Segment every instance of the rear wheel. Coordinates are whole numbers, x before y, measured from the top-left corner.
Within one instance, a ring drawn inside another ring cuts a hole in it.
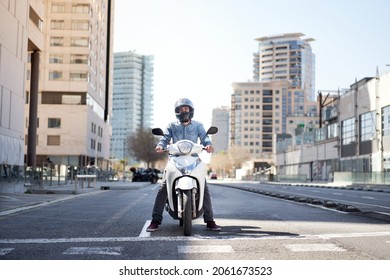
[[[187,190],[183,191],[183,218],[182,216],[184,235],[186,236],[190,236],[192,233],[192,194],[191,190]]]

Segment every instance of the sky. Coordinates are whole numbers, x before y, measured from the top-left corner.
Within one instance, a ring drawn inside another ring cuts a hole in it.
[[[390,1],[386,0],[355,1],[325,0],[164,0],[115,0],[114,45],[114,52],[134,51],[140,55],[154,55],[154,126],[163,128],[171,121],[175,121],[174,104],[178,98],[187,97],[193,101],[195,109],[194,119],[202,122],[206,128],[211,124],[213,109],[222,106],[229,106],[232,91],[232,83],[252,81],[253,55],[258,49],[256,38],[287,33],[304,33],[303,38],[312,38],[316,41],[311,42],[312,50],[316,57],[316,91],[334,90],[348,88],[355,80],[375,76],[378,68],[379,74],[390,70],[390,22],[389,17]]]

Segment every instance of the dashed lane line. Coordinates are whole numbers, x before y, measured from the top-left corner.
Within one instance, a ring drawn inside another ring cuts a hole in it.
[[[314,252],[335,251],[339,252],[343,251],[347,251],[346,250],[334,244],[285,244],[287,245],[283,245],[288,249],[293,252]]]
[[[72,247],[68,249],[62,254],[67,255],[121,255],[121,253],[123,249],[123,247]]]
[[[178,246],[178,253],[188,254],[189,253],[234,253],[234,252],[233,248],[229,245],[210,245],[208,246]]]
[[[4,256],[8,254],[14,250],[14,248],[0,248],[0,256]]]

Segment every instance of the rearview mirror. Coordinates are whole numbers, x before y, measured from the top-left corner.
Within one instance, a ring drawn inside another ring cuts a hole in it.
[[[153,128],[152,130],[152,134],[160,136],[163,136],[164,134],[162,129],[160,128]]]
[[[206,133],[211,135],[212,134],[216,134],[218,132],[218,128],[213,126],[209,128]]]

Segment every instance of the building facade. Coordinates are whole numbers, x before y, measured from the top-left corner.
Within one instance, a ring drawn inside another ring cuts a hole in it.
[[[305,100],[302,92],[298,89],[290,88],[288,81],[279,80],[281,81],[261,82],[255,82],[233,83],[234,94],[232,95],[231,102],[230,141],[230,145],[237,145],[247,149],[254,159],[263,160],[271,164],[274,150],[273,140],[275,134],[293,134],[297,128],[301,128],[310,129],[318,126],[317,102]]]
[[[224,107],[214,108],[212,114],[212,124],[218,128],[218,133],[214,135],[212,135],[212,139],[215,152],[216,153],[222,152],[226,152],[228,150],[229,142],[229,135],[230,113],[230,108],[227,106],[222,106]]]
[[[290,88],[300,88],[307,99],[315,100],[315,56],[312,51],[310,43],[315,40],[311,38],[302,39],[303,33],[289,33],[277,35],[257,38],[259,48],[257,53],[254,54],[253,67],[253,81],[266,82],[277,80],[286,80],[290,82]]]
[[[131,161],[126,150],[126,139],[130,134],[135,132],[137,128],[141,127],[146,128],[151,128],[153,121],[153,79],[154,67],[153,63],[154,57],[150,55],[141,55],[129,50],[129,52],[120,52],[114,54],[114,69],[113,92],[113,105],[112,128],[111,151],[111,159],[124,160],[130,164]]]
[[[387,184],[390,180],[390,100],[389,96],[390,88],[390,71],[381,75],[378,74],[374,77],[364,78],[352,84],[349,89],[333,96],[330,103],[323,108],[322,127],[314,129],[314,142],[302,142],[299,146],[295,140],[280,142],[277,146],[275,161],[277,168],[277,174],[290,180],[292,176],[299,175],[302,180],[331,181],[354,183],[368,183]]]
[[[39,82],[37,98],[36,139],[30,130],[31,124],[28,118],[31,114],[31,107],[34,97],[32,92],[27,91],[27,103],[25,107],[26,122],[29,127],[25,129],[25,134],[29,136],[26,142],[27,160],[35,155],[29,153],[30,141],[36,141],[36,165],[48,160],[52,163],[79,166],[88,166],[95,165],[102,169],[108,169],[111,131],[110,123],[112,91],[111,87],[112,81],[111,69],[112,53],[113,8],[114,2],[109,0],[98,1],[88,0],[57,1],[46,0],[45,5],[45,12],[43,22],[44,39],[45,44],[40,54],[39,65]],[[27,74],[27,85],[32,82],[32,66],[30,63]]]
[[[24,129],[25,124],[24,115],[24,107],[27,87],[26,83],[26,66],[28,58],[28,52],[38,52],[42,50],[43,46],[43,35],[44,1],[37,0],[31,1],[20,1],[13,0],[0,3],[0,148],[0,165],[13,166],[24,166],[24,140],[25,142]],[[7,174],[2,174],[3,177]]]

